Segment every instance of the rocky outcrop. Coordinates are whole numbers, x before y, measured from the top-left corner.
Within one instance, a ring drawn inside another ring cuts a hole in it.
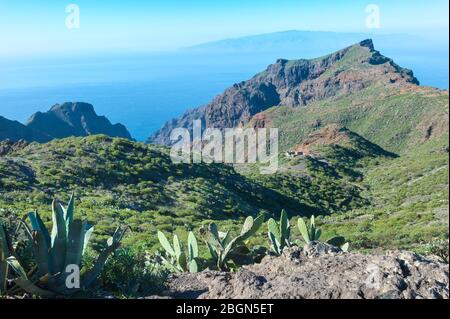
[[[44,143],[54,139],[75,136],[80,137],[99,134],[103,134],[112,137],[118,137],[131,139],[131,135],[123,124],[112,124],[106,117],[97,115],[92,104],[76,102],[74,103],[55,104],[49,111],[44,113],[40,112],[33,114],[25,125],[16,121],[12,121],[0,116],[0,141],[5,140],[9,140],[15,142],[22,140],[29,142],[35,142]]]
[[[85,136],[99,134],[104,134],[113,137],[119,137],[131,139],[131,135],[122,124],[112,124],[106,117],[97,115],[94,108],[91,104],[77,102],[75,103],[66,103],[54,105],[49,111],[44,113],[38,112],[31,116],[26,126],[34,130],[46,133],[54,138],[62,138],[70,136]]]
[[[10,141],[12,140],[6,139],[8,140],[0,141],[0,157],[5,156],[11,153],[21,150],[27,146],[29,145],[29,143],[22,139],[16,142]]]
[[[170,133],[173,128],[180,127],[191,128],[193,119],[203,120],[203,127],[220,128],[229,128],[247,124],[254,115],[274,106],[305,106],[315,101],[354,93],[376,83],[392,87],[401,87],[420,84],[410,70],[401,68],[390,59],[381,55],[374,47],[371,40],[366,40],[360,43],[324,57],[310,60],[291,60],[279,59],[276,63],[269,66],[266,70],[247,81],[235,84],[208,104],[200,108],[188,111],[180,118],[167,122],[159,131],[149,138],[149,142],[170,145]]]
[[[449,299],[449,265],[408,252],[398,251],[389,252],[383,255],[367,255],[356,253],[344,253],[339,249],[323,243],[313,242],[303,249],[295,247],[284,251],[281,257],[269,256],[265,257],[260,264],[248,266],[235,273],[208,271],[197,274],[182,274],[175,277],[169,282],[170,296],[176,298],[225,299],[294,299],[437,299]]]

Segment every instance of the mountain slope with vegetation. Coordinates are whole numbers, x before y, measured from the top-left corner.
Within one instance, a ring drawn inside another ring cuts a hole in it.
[[[97,135],[93,137],[60,139],[44,144],[34,143],[11,151],[0,157],[0,205],[4,216],[13,213],[20,216],[30,210],[38,208],[46,218],[50,218],[47,208],[55,196],[63,200],[70,191],[75,191],[80,201],[78,206],[89,220],[100,224],[100,228],[105,227],[105,233],[113,228],[113,225],[121,222],[130,224],[139,236],[154,240],[157,227],[170,231],[186,226],[191,229],[210,219],[233,223],[238,223],[244,217],[257,214],[261,209],[274,214],[285,208],[293,213],[313,212],[315,208],[259,184],[239,174],[231,167],[218,164],[204,164],[180,165],[172,163],[167,149],[126,140]],[[338,194],[346,191],[337,190]]]

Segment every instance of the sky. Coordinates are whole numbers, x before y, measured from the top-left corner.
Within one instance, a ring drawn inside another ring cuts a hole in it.
[[[0,0],[0,58],[15,57],[87,54],[102,52],[139,52],[172,50],[178,48],[221,39],[289,30],[396,33],[405,33],[424,36],[435,41],[447,41],[449,7],[448,0],[358,0],[346,1],[324,0],[230,0],[223,1],[211,0],[144,0],[110,0],[106,1],[78,0],[69,1],[61,0]],[[365,9],[368,4],[376,4],[380,10],[380,28],[368,30],[366,26],[367,13]],[[79,28],[67,28],[66,20],[73,16],[64,10],[71,4],[75,4],[79,9]]]

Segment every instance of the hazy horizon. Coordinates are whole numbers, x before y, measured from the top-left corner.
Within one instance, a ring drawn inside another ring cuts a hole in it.
[[[448,0],[435,0],[432,4],[424,0],[399,0],[395,1],[381,0],[374,2],[379,11],[380,24],[376,29],[367,25],[366,21],[371,12],[366,9],[371,2],[359,0],[337,4],[330,0],[316,1],[273,0],[261,1],[252,0],[244,1],[233,0],[221,3],[202,0],[183,1],[175,0],[161,2],[132,0],[125,2],[113,0],[100,4],[86,0],[75,1],[79,24],[74,28],[67,26],[67,21],[74,12],[72,7],[65,11],[70,2],[66,3],[47,0],[32,2],[21,0],[10,1],[0,0],[0,32],[2,43],[1,58],[56,56],[93,55],[102,53],[151,52],[171,51],[176,49],[219,40],[290,30],[373,33],[378,34],[397,34],[401,33],[421,36],[429,42],[448,44]]]

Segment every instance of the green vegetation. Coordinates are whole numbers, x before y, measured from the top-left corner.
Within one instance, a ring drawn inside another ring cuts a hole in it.
[[[135,298],[145,296],[160,294],[165,288],[165,284],[170,271],[164,266],[154,261],[152,257],[148,254],[145,246],[134,247],[123,247],[116,250],[109,258],[97,280],[85,294],[88,296],[113,296],[119,298]],[[87,249],[86,255],[83,259],[83,265],[88,269],[92,267],[98,254],[95,251]]]
[[[160,231],[158,231],[158,238],[161,244],[165,251],[165,257],[162,257],[165,265],[166,265],[172,270],[176,272],[184,272],[188,271],[192,273],[195,273],[199,271],[198,261],[198,245],[197,240],[193,232],[189,232],[188,239],[188,246],[187,253],[184,251],[183,246],[180,241],[176,233],[173,237],[173,247],[170,243],[166,236]]]
[[[257,183],[248,178],[237,173],[232,167],[218,164],[178,165],[172,163],[167,149],[121,139],[114,139],[103,136],[92,136],[84,138],[71,138],[53,141],[46,144],[32,144],[24,149],[5,157],[0,157],[0,216],[23,216],[31,207],[40,211],[43,222],[50,225],[51,215],[47,213],[45,208],[50,205],[53,197],[62,198],[69,192],[75,191],[79,199],[77,207],[81,217],[96,225],[96,234],[93,238],[95,248],[101,248],[105,239],[121,224],[130,225],[133,231],[124,241],[125,245],[147,243],[154,251],[159,244],[154,235],[158,230],[168,233],[178,233],[182,240],[187,240],[186,230],[190,231],[200,227],[204,223],[213,221],[230,228],[236,228],[248,214],[254,216],[262,210],[275,214],[285,208],[293,212],[301,205],[298,201]]]
[[[419,89],[415,91],[406,89],[400,92],[383,87],[371,86],[361,91],[356,92],[348,96],[323,100],[311,103],[307,108],[275,107],[263,112],[267,121],[271,123],[271,127],[277,127],[280,131],[280,150],[284,151],[302,142],[310,133],[329,124],[337,124],[348,128],[386,150],[397,154],[401,154],[407,151],[412,146],[426,143],[428,125],[434,124],[435,129],[433,133],[438,137],[449,133],[445,126],[448,122],[448,94],[431,89]]]
[[[272,217],[267,223],[268,225],[268,233],[269,239],[271,243],[271,248],[273,252],[277,255],[281,255],[285,247],[291,247],[290,236],[290,225],[289,220],[287,214],[285,210],[282,210],[280,220],[278,224]]]
[[[12,268],[17,277],[13,279],[14,286],[6,289],[6,284],[3,285],[2,293],[17,294],[22,290],[33,295],[49,298],[64,295],[70,295],[88,287],[94,282],[100,273],[109,255],[118,248],[125,232],[118,229],[108,241],[107,248],[102,251],[94,263],[92,268],[86,271],[80,283],[74,282],[74,287],[68,287],[67,282],[71,282],[71,276],[79,273],[82,265],[82,259],[94,227],[89,226],[86,221],[74,219],[74,197],[73,194],[66,209],[58,201],[53,201],[52,208],[53,227],[50,235],[37,211],[27,214],[31,228],[22,220],[19,225],[25,227],[29,240],[32,244],[34,260],[31,268],[27,269],[14,249],[14,246],[1,227],[0,236],[2,247],[2,271],[2,278],[5,283],[9,276],[8,266]],[[4,260],[7,265],[5,268]]]
[[[303,239],[306,244],[307,244],[313,241],[319,241],[321,237],[322,233],[321,229],[316,227],[315,222],[315,217],[311,216],[309,227],[302,218],[298,218],[298,228]],[[325,242],[333,246],[340,247],[344,252],[348,251],[349,245],[346,241],[344,237],[340,236],[334,236]]]
[[[237,231],[247,215],[255,216],[259,211],[265,210],[269,218],[277,216],[283,208],[290,217],[315,215],[317,223],[328,238],[340,233],[352,242],[352,249],[367,250],[381,247],[387,249],[408,249],[423,253],[423,246],[436,240],[448,238],[448,223],[446,219],[448,208],[448,153],[444,150],[448,145],[448,134],[413,147],[399,156],[395,156],[352,134],[350,140],[336,145],[323,145],[317,148],[320,158],[307,157],[288,159],[281,156],[279,172],[272,175],[259,175],[255,167],[235,168],[220,164],[172,165],[166,149],[103,136],[57,140],[46,144],[32,144],[24,149],[0,158],[0,219],[7,221],[14,216],[21,218],[30,208],[39,210],[44,225],[51,226],[51,216],[46,210],[53,197],[62,198],[70,191],[76,191],[79,199],[77,206],[78,214],[96,227],[96,233],[92,238],[94,248],[101,251],[105,241],[119,224],[130,225],[133,231],[123,240],[126,247],[146,245],[152,253],[160,247],[155,233],[159,230],[166,233],[177,233],[181,241],[187,241],[189,230],[194,232],[203,224],[214,222],[221,228]],[[251,239],[253,245],[267,245],[267,233],[259,232]],[[206,257],[206,248],[200,242],[199,257]],[[89,170],[89,178],[83,170]]]
[[[414,149],[400,157],[365,169],[364,174],[365,178],[361,184],[364,190],[364,196],[370,199],[371,204],[366,207],[346,212],[342,214],[324,217],[321,221],[329,236],[338,233],[344,235],[352,244],[353,248],[364,250],[375,249],[381,247],[385,249],[407,249],[425,253],[424,246],[438,239],[444,240],[448,238],[448,154],[445,149],[448,144],[448,138],[439,138]]]
[[[53,207],[54,228],[51,237],[37,213],[30,213],[29,217],[33,231],[22,219],[19,223],[30,236],[33,247],[34,262],[28,271],[23,267],[19,255],[13,247],[19,247],[22,242],[13,242],[4,227],[0,225],[1,286],[0,297],[8,294],[13,296],[19,294],[22,290],[32,296],[44,298],[67,297],[77,293],[87,293],[92,296],[100,296],[106,293],[125,298],[141,296],[154,292],[159,293],[163,288],[169,272],[198,272],[198,243],[192,231],[188,235],[188,253],[186,254],[177,235],[173,237],[173,247],[162,232],[158,232],[158,237],[162,246],[166,251],[167,258],[162,258],[162,263],[157,259],[162,257],[157,253],[152,256],[148,254],[146,247],[117,249],[125,232],[118,230],[108,242],[109,247],[98,255],[92,251],[85,253],[92,228],[74,219],[74,197],[72,196],[66,209],[54,200]],[[224,233],[218,231],[217,225],[213,223],[200,229],[200,234],[205,241],[217,270],[235,271],[242,265],[256,262],[252,257],[256,254],[247,247],[248,240],[260,229],[264,222],[264,214],[260,214],[257,218],[247,217],[238,236],[232,237],[230,232]],[[286,212],[282,210],[279,226],[272,218],[268,222],[269,236],[273,244],[281,253],[281,237],[289,247],[290,227]],[[314,217],[312,217],[310,228],[305,232],[314,232],[313,240],[319,240],[320,230],[314,228]],[[71,287],[72,282],[76,284],[79,279],[79,271],[82,267],[87,270],[81,286]],[[330,244],[339,244],[340,237],[336,237],[329,241]],[[266,255],[266,250],[256,249],[257,254]],[[348,243],[342,249],[347,251]],[[54,268],[60,264],[65,267]],[[108,255],[112,255],[107,264]],[[9,273],[9,266],[13,271]],[[300,227],[302,235],[304,230]],[[34,279],[28,278],[33,275]]]
[[[219,232],[216,224],[212,223],[208,226],[204,226],[200,229],[200,233],[206,244],[212,257],[216,264],[217,269],[223,270],[232,269],[236,269],[238,266],[249,262],[249,250],[245,244],[245,241],[255,234],[262,225],[264,221],[264,215],[262,214],[255,219],[251,216],[246,218],[245,222],[239,235],[233,238],[230,232]]]

